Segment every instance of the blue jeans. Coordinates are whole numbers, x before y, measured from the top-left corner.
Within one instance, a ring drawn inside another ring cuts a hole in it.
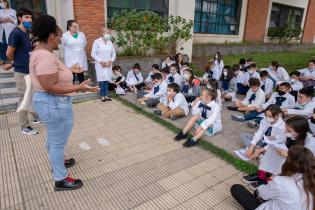
[[[244,117],[246,121],[250,120],[254,120],[255,118],[255,121],[258,117],[258,119],[261,118],[260,119],[259,123],[260,122],[262,118],[259,117],[258,116],[264,112],[250,111],[248,112],[244,115]]]
[[[109,83],[108,81],[101,81],[99,82],[100,92],[100,96],[103,97],[108,95],[108,91]]]
[[[55,181],[59,181],[65,179],[68,175],[67,171],[64,164],[65,151],[65,147],[72,130],[73,122],[72,97],[68,96],[58,96],[43,92],[35,92],[33,98],[33,105],[35,110],[41,119],[44,123],[47,130],[47,147],[49,158],[53,171],[53,177]]]
[[[3,30],[3,35],[0,45],[0,60],[3,61],[7,61],[6,52],[8,46],[7,43],[5,32]]]

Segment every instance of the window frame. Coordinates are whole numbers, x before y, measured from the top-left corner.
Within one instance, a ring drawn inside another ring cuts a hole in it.
[[[292,5],[282,4],[277,2],[273,2],[271,8],[269,23],[269,27],[275,28],[279,28],[285,26],[283,25],[288,24],[288,21],[290,10],[293,12],[301,12],[300,19],[300,23],[298,24],[294,23],[294,28],[301,27],[302,27],[303,20],[305,9],[305,8],[293,6]],[[275,15],[274,10],[274,6],[278,6],[279,10],[279,12],[277,20],[273,20],[272,19]],[[288,16],[287,18],[282,18],[284,17],[280,14],[285,10],[287,10]],[[286,19],[287,20],[285,24],[282,25],[281,22],[284,19]],[[275,26],[271,26],[271,22],[273,21],[274,25]],[[293,23],[289,23],[290,29]]]

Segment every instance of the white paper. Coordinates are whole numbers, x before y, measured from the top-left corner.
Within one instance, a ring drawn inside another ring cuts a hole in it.
[[[109,145],[109,141],[107,139],[103,138],[100,138],[96,141],[99,141],[97,142],[103,146],[108,146]]]
[[[90,145],[89,144],[85,142],[81,142],[80,144],[79,142],[79,145],[81,149],[86,151],[91,149]]]
[[[245,155],[247,148],[245,148],[235,151],[234,152],[239,158],[245,161],[249,161],[249,160]]]

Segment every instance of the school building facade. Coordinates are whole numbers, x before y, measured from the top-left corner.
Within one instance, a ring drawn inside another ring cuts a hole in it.
[[[303,43],[315,43],[315,0],[11,0],[11,4],[13,8],[19,8],[24,7],[42,11],[56,17],[58,23],[65,31],[67,19],[76,19],[80,25],[80,30],[86,34],[88,41],[88,46],[87,50],[90,51],[93,40],[101,35],[101,30],[106,24],[106,20],[111,17],[114,13],[126,9],[149,10],[153,11],[161,15],[178,15],[194,21],[193,33],[193,38],[184,45],[183,53],[191,55],[192,49],[194,43],[214,43],[237,42],[247,41],[256,42],[268,42],[267,32],[269,27],[280,27],[286,24],[292,27],[300,27],[304,30],[301,39]]]

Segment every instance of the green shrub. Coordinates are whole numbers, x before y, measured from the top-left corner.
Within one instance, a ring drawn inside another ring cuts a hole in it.
[[[301,37],[300,36],[302,32],[302,31],[301,27],[293,28],[287,27],[289,26],[285,26],[281,27],[269,27],[268,30],[268,36],[272,39],[277,39],[279,43],[288,43],[292,40],[300,40]]]

